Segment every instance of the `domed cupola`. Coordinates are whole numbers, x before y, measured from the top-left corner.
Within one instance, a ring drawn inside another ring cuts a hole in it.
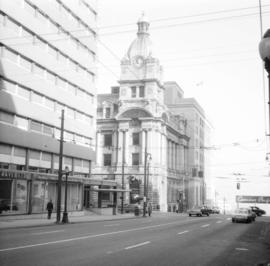
[[[145,59],[149,57],[152,57],[152,43],[150,39],[148,29],[150,24],[144,13],[142,13],[142,15],[139,19],[137,23],[138,27],[137,37],[131,44],[127,52],[126,58],[129,60],[135,59],[137,57],[143,57],[143,59]]]

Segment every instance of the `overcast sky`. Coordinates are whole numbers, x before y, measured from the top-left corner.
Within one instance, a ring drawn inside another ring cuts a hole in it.
[[[268,173],[268,164],[265,160],[267,149],[267,139],[264,132],[268,129],[268,108],[267,104],[268,95],[263,92],[262,64],[258,51],[258,45],[260,38],[259,0],[168,0],[164,1],[158,0],[99,0],[99,38],[98,47],[99,51],[98,88],[98,93],[110,93],[110,86],[116,85],[120,75],[120,62],[132,41],[136,38],[137,26],[137,21],[143,10],[150,21],[150,34],[154,47],[154,56],[160,59],[164,69],[164,80],[176,81],[184,91],[184,97],[194,97],[204,109],[209,120],[213,127],[212,144],[218,149],[210,151],[212,155],[211,168],[214,177],[233,176],[232,173],[243,173],[248,179],[253,179]],[[263,33],[270,25],[270,0],[261,0],[262,7]],[[268,83],[265,76],[265,91],[268,92]]]

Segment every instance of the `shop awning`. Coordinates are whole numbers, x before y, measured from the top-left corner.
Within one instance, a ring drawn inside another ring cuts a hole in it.
[[[94,189],[95,188],[91,189],[90,190],[90,191],[103,192],[131,192],[131,190],[127,189],[117,189],[107,188],[109,189],[104,188],[100,188]]]

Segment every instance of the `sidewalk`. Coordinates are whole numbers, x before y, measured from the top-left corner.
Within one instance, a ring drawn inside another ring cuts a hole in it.
[[[0,229],[14,228],[38,226],[48,226],[56,224],[56,214],[53,212],[51,220],[47,219],[47,214],[36,214],[28,215],[0,216]],[[72,213],[72,212],[68,214],[70,224],[77,223],[89,222],[100,221],[106,221],[124,219],[129,219],[138,218],[132,213],[112,215],[107,215],[89,214],[84,214],[84,212],[80,212]],[[62,218],[62,212],[61,214],[61,220]]]
[[[15,228],[32,227],[56,225],[56,215],[54,212],[50,220],[47,219],[47,214],[20,215],[0,216],[0,229]],[[69,224],[79,223],[83,223],[99,221],[109,221],[125,219],[137,219],[142,218],[142,214],[139,216],[135,216],[134,213],[129,213],[123,214],[117,213],[117,215],[100,215],[93,213],[86,213],[82,212],[71,212],[68,214],[69,218]],[[179,216],[182,214],[172,213],[162,213],[153,211],[155,212],[151,213],[155,216],[174,215]],[[61,214],[61,220],[62,218],[62,212]]]

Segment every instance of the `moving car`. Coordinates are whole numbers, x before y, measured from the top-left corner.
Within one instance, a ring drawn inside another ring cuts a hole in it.
[[[190,216],[194,215],[195,216],[200,216],[205,215],[209,216],[210,212],[210,210],[204,206],[205,207],[197,207],[193,208],[188,211],[188,215]]]
[[[266,212],[265,211],[261,209],[256,206],[250,206],[251,210],[258,216],[261,216],[265,214]]]
[[[249,223],[253,221],[254,221],[254,217],[252,213],[251,209],[247,208],[239,208],[238,210],[237,208],[232,216],[232,221],[233,223],[238,222],[244,222]]]

